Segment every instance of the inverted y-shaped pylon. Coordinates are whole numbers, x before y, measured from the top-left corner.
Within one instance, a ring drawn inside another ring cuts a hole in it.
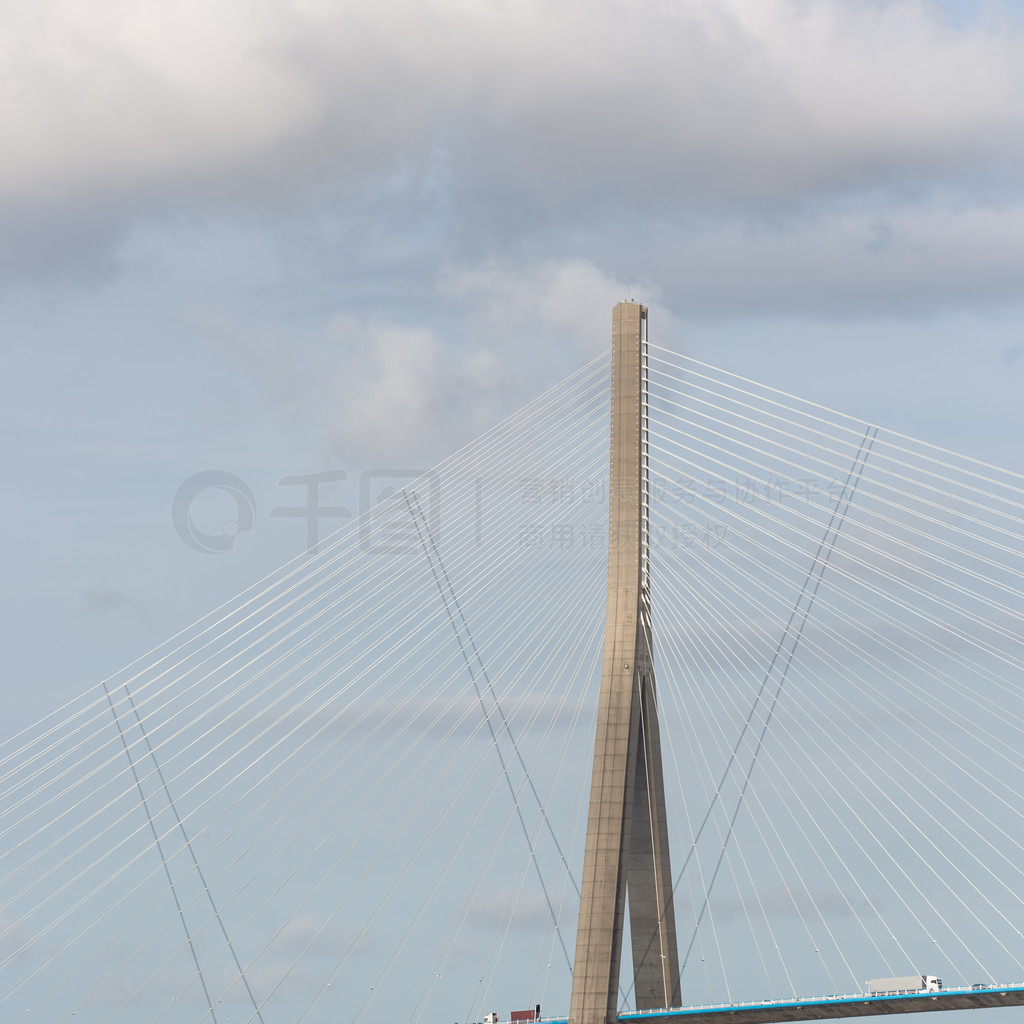
[[[621,302],[613,309],[613,345],[608,586],[603,661],[569,1024],[611,1024],[616,1020],[623,931],[627,890],[636,1004],[639,1010],[679,1005],[679,972],[652,648],[649,559],[649,496],[647,418],[647,308],[632,302]]]

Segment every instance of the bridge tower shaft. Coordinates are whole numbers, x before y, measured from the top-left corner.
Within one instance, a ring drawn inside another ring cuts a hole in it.
[[[608,582],[604,649],[569,1024],[613,1024],[616,1020],[625,906],[628,900],[636,1005],[639,1010],[679,1005],[679,969],[652,649],[649,558],[649,493],[647,417],[647,308],[632,302],[621,302],[613,309],[613,341]]]

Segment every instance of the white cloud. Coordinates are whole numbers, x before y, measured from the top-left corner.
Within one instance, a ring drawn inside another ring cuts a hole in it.
[[[277,35],[286,43],[294,21],[273,15],[273,5],[229,2],[212,5],[189,0],[171,5],[110,0],[84,5],[62,0],[19,5],[5,11],[5,30],[0,48],[0,121],[4,126],[4,155],[0,163],[0,196],[25,201],[61,201],[75,195],[103,194],[218,172],[245,159],[254,160],[312,127],[319,97],[280,59],[281,42],[269,49],[267,44]]]
[[[0,53],[0,121],[5,131],[0,193],[7,201],[47,201],[180,184],[279,180],[288,188],[299,168],[345,181],[423,156],[422,145],[450,147],[458,156],[453,175],[481,188],[489,182],[553,208],[616,187],[625,205],[704,197],[783,197],[820,188],[883,184],[896,168],[931,180],[1008,159],[1019,167],[1024,39],[1011,31],[953,30],[922,0],[856,4],[839,0],[680,0],[670,3],[613,0],[489,5],[457,0],[386,0],[368,7],[314,0],[202,3],[46,0],[7,9]]]
[[[311,428],[321,439],[322,449],[311,456],[351,465],[352,458],[362,465],[377,459],[401,458],[407,462],[460,447],[498,419],[508,383],[492,350],[471,343],[462,348],[442,341],[431,328],[363,319],[346,312],[336,314],[322,328],[297,331],[273,322],[242,322],[221,312],[206,313],[196,319],[196,325],[227,353],[243,373],[256,384],[263,399],[259,407],[286,428]],[[520,402],[524,396],[514,391],[512,397]]]
[[[337,428],[343,441],[352,441],[362,450],[370,449],[389,454],[409,443],[418,429],[427,428],[436,421],[438,391],[448,390],[441,364],[443,351],[429,330],[385,324],[368,327],[346,316],[335,318],[328,331],[351,351],[357,350],[357,363],[364,371],[342,385],[343,397],[337,421]]]
[[[491,261],[474,267],[449,267],[442,276],[441,290],[447,297],[475,307],[481,320],[481,329],[491,335],[524,337],[524,329],[546,336],[568,337],[570,346],[578,346],[587,357],[606,350],[610,309],[625,297],[630,286],[616,281],[588,260],[547,260],[527,266],[510,266]]]
[[[390,457],[429,449],[444,437],[452,447],[460,447],[492,421],[488,409],[499,382],[493,355],[484,350],[468,350],[460,356],[443,344],[430,329],[383,323],[369,324],[341,314],[328,327],[328,336],[341,347],[344,369],[338,378],[334,397],[333,448],[358,452],[367,458]],[[457,422],[461,434],[445,438]]]

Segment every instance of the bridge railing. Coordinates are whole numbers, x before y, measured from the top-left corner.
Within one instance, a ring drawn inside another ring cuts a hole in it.
[[[1024,981],[1011,983],[981,984],[945,987],[938,992],[914,992],[898,995],[863,992],[756,1000],[725,1003],[695,1004],[652,1011],[624,1011],[619,1014],[619,1020],[639,1019],[644,1020],[665,1016],[757,1008],[761,1007],[824,1004],[851,1001],[913,999],[925,995],[940,997],[944,995],[966,994],[973,992],[1011,992],[1024,991]],[[558,1018],[551,1018],[551,1024],[555,1024]]]
[[[1024,981],[1019,982],[987,984],[981,983],[970,985],[944,987],[941,991],[928,993],[916,992],[899,995],[873,994],[863,991],[841,994],[824,994],[812,996],[756,1000],[721,1003],[694,1004],[651,1011],[624,1011],[619,1014],[619,1020],[646,1020],[659,1017],[759,1008],[763,1007],[824,1004],[852,1001],[911,999],[926,995],[936,997],[977,992],[1024,992]],[[538,1024],[567,1024],[567,1016],[545,1017],[538,1018]],[[505,1020],[498,1024],[508,1024]]]

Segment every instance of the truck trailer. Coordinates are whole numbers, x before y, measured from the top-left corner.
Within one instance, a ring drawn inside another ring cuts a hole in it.
[[[894,977],[872,979],[868,983],[870,995],[895,995],[914,994],[926,992],[937,992],[942,990],[942,982],[937,976],[911,975]]]

